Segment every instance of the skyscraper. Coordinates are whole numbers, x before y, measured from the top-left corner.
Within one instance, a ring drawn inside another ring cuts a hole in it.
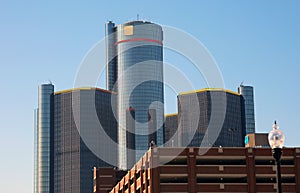
[[[239,94],[241,94],[243,98],[244,102],[245,113],[246,129],[246,134],[255,133],[255,119],[254,100],[254,95],[253,88],[252,86],[248,86],[240,85],[240,87],[238,89]]]
[[[107,37],[106,41],[107,51],[107,89],[117,91],[118,95],[117,99],[118,113],[118,141],[121,147],[119,150],[119,167],[123,169],[129,168],[133,165],[127,165],[127,155],[126,146],[128,135],[126,130],[130,130],[127,126],[126,122],[128,118],[126,113],[128,108],[135,108],[135,144],[136,162],[147,150],[149,145],[148,142],[149,136],[152,136],[148,129],[149,114],[149,109],[155,109],[156,119],[156,123],[150,123],[157,126],[156,131],[155,142],[158,146],[163,144],[163,129],[164,109],[163,64],[163,48],[162,46],[163,34],[161,26],[145,21],[134,21],[116,26],[111,22],[106,23],[106,33]]]
[[[110,145],[107,139],[112,139],[115,143],[117,140],[117,125],[113,115],[111,100],[115,94],[109,91],[96,88],[80,88],[56,92],[55,91],[54,100],[54,183],[54,193],[89,193],[93,191],[93,167],[103,167],[114,166],[117,162],[117,148]],[[92,152],[93,148],[100,153],[102,158],[106,160],[110,160],[108,164]],[[98,133],[101,129],[97,123],[99,121],[108,138]],[[91,109],[97,114],[93,115]]]
[[[111,90],[115,89],[116,92],[116,88],[114,88],[115,83],[117,80],[117,55],[116,44],[115,46],[117,36],[116,32],[117,28],[116,29],[115,24],[110,21],[108,22],[107,22],[105,27],[106,31],[106,62],[107,66],[106,73],[106,88],[107,90]]]
[[[180,93],[178,96],[178,125],[179,145],[183,147],[190,146],[198,147],[201,145],[207,147],[217,147],[221,146],[226,147],[244,147],[245,128],[243,106],[243,101],[241,95],[235,92],[222,89],[214,89],[210,88],[190,92]],[[222,119],[222,108],[221,108],[224,103],[226,107],[224,116],[224,121],[220,128],[213,122],[211,118],[214,114],[218,119]],[[212,109],[212,103],[215,103],[214,112]],[[210,137],[215,134],[217,138]],[[204,138],[207,131],[208,137]],[[199,107],[195,107],[198,103]],[[195,111],[200,111],[199,113]],[[211,126],[209,130],[209,125]],[[211,99],[214,98],[214,101]]]
[[[53,120],[53,99],[54,85],[50,84],[43,84],[39,86],[38,91],[38,109],[34,112],[36,113],[35,117],[35,152],[34,181],[34,189],[35,193],[53,193],[53,125],[54,127]]]
[[[35,118],[35,150],[34,193],[89,193],[93,191],[93,167],[100,167],[115,166],[117,163],[117,145],[109,145],[112,144],[117,144],[117,122],[113,113],[114,105],[111,105],[111,100],[117,96],[114,92],[96,88],[80,88],[61,91],[54,93],[54,86],[51,84],[44,84],[39,87],[39,96],[38,107]]]

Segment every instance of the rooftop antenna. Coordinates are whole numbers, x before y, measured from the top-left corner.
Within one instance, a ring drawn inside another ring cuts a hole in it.
[[[48,78],[49,84],[52,84],[52,81],[49,79]]]
[[[240,85],[241,86],[243,86],[243,80]]]
[[[137,14],[137,21],[139,21],[139,14]]]

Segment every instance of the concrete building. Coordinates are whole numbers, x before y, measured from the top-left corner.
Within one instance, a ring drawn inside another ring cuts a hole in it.
[[[258,147],[270,148],[270,146],[268,140],[268,133],[249,133],[251,134],[247,134],[245,138],[245,147],[256,147],[260,148]]]
[[[215,193],[219,192],[226,193],[267,193],[276,192],[276,168],[270,148],[219,148],[215,147],[210,149],[188,148],[158,148],[150,149],[120,181],[109,193],[129,192],[140,193],[144,192],[149,193],[173,193],[177,192],[188,193]],[[282,175],[282,190],[286,193],[300,193],[300,148],[284,148],[283,152],[281,169]],[[208,151],[202,155],[203,150]]]
[[[93,192],[96,193],[107,193],[124,177],[128,171],[120,170],[115,169],[117,168],[107,167],[102,167],[98,168],[94,167],[94,175],[93,173],[94,181],[94,185]]]

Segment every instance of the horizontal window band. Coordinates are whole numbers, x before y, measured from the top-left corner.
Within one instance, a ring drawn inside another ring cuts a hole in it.
[[[156,43],[162,45],[163,45],[162,41],[157,40],[153,39],[145,38],[132,38],[130,39],[122,40],[115,43],[114,45],[117,45],[121,43],[134,42],[142,41]]]

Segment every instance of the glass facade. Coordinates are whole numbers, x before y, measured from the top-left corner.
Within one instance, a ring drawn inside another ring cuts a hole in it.
[[[126,134],[126,143],[127,163],[125,164],[130,165],[136,164],[135,163],[135,155],[134,151],[130,151],[135,149],[135,109],[133,108],[128,108],[126,112],[126,129],[127,127]]]
[[[164,127],[165,125],[164,132],[164,145],[167,147],[178,147],[178,134],[176,134],[176,133],[178,129],[178,114],[170,114],[165,116],[165,120]]]
[[[116,42],[116,34],[115,36],[116,29],[115,24],[110,21],[108,22],[107,22],[105,27],[106,29],[106,37],[107,35],[106,42],[106,61],[107,65],[106,78],[106,89],[109,90],[117,90],[117,88],[114,88],[115,83],[117,79],[117,58],[115,42]]]
[[[53,179],[53,140],[53,118],[52,120],[53,112],[53,98],[54,86],[51,84],[41,84],[38,89],[38,108],[35,112],[36,116],[35,123],[35,157],[34,162],[35,160],[34,183],[35,183],[34,188],[35,193],[52,193],[53,191],[52,187]]]
[[[112,164],[117,164],[117,148],[110,147],[109,150],[107,147],[108,143],[105,137],[97,134],[101,127],[95,123],[99,121],[102,127],[106,133],[113,141],[117,142],[117,124],[112,111],[111,103],[112,93],[104,90],[92,88],[88,90],[83,90],[77,89],[73,91],[59,92],[54,95],[54,159],[54,193],[89,193],[93,192],[93,173],[92,171],[94,167],[112,167],[113,165],[107,163],[100,158],[96,156],[90,148],[92,144],[94,150],[99,150],[102,156],[109,159]],[[90,109],[95,108],[97,120],[93,119]],[[90,144],[88,147],[86,143]]]
[[[163,35],[161,26],[149,22],[141,21],[133,21],[113,27],[115,24],[107,23],[107,34],[114,37],[108,38],[108,42],[115,40],[109,44],[115,47],[107,46],[107,57],[110,57],[112,61],[107,61],[107,81],[110,89],[113,83],[118,83],[113,87],[117,89],[118,97],[117,101],[118,111],[118,143],[122,146],[119,149],[119,167],[123,169],[131,168],[133,166],[127,164],[127,151],[124,149],[129,145],[126,145],[129,136],[127,134],[129,129],[126,121],[128,118],[126,113],[128,108],[135,108],[135,150],[135,161],[139,160],[142,155],[148,150],[149,146],[148,141],[150,135],[155,140],[156,145],[163,145],[163,127],[164,109],[163,105],[164,100],[163,73],[163,50],[162,43]],[[155,109],[156,119],[156,124],[151,125],[157,125],[155,137],[149,131],[148,121],[150,109]],[[112,35],[108,32],[116,32]],[[114,60],[114,52],[117,58]],[[116,74],[113,73],[116,69]]]
[[[179,140],[180,146],[184,147],[189,146],[196,147],[200,147],[200,145],[210,147],[244,147],[245,125],[245,118],[244,114],[242,97],[238,93],[228,92],[222,90],[218,91],[214,90],[215,91],[203,91],[190,94],[183,94],[178,96],[178,108]],[[226,109],[225,118],[221,129],[214,127],[214,123],[211,123],[212,109],[212,95],[214,95],[215,102],[217,103],[215,111],[215,116],[219,116],[220,107],[219,103],[226,102]],[[210,133],[221,130],[215,141],[210,137]],[[208,133],[207,141],[203,141],[206,132],[206,130]],[[212,131],[207,131],[210,123],[211,124]],[[199,105],[199,109],[193,106],[198,103]],[[197,111],[200,109],[200,114],[193,111]],[[198,102],[194,101],[198,99]],[[194,97],[196,93],[196,97]],[[224,97],[226,97],[224,101]]]
[[[247,86],[241,85],[238,89],[239,93],[242,95],[244,103],[245,113],[246,130],[246,134],[255,133],[255,117],[254,100],[254,96],[253,87],[251,86]]]
[[[38,187],[38,156],[37,158],[38,154],[38,139],[37,141],[38,137],[38,109],[35,109],[34,112],[34,193],[37,193]]]

